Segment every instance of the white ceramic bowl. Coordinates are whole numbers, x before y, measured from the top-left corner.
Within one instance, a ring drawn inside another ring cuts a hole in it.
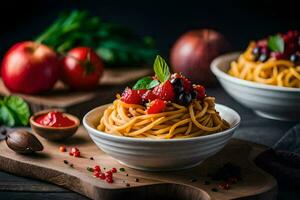
[[[291,88],[268,85],[244,80],[233,77],[227,74],[231,61],[236,60],[240,53],[238,52],[228,54],[224,55],[217,58],[212,62],[211,67],[212,72],[214,73],[225,90],[237,101],[245,106],[254,110],[254,112],[263,117],[272,119],[292,121],[300,121],[300,88]]]
[[[96,108],[86,114],[83,119],[83,123],[94,143],[103,151],[125,165],[132,168],[151,171],[178,170],[192,167],[199,164],[209,157],[221,150],[231,137],[234,131],[238,126],[240,122],[240,117],[238,113],[228,107],[221,105],[216,105],[216,109],[220,112],[221,117],[225,119],[231,125],[230,129],[215,134],[193,138],[179,139],[158,139],[138,138],[134,138],[111,135],[96,129],[97,124],[102,116],[104,111],[108,105],[104,105]]]

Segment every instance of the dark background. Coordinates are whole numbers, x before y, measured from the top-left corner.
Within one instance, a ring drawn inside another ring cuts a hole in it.
[[[101,16],[105,20],[113,21],[132,28],[140,35],[152,35],[156,40],[159,51],[165,57],[169,55],[169,49],[178,37],[185,32],[192,29],[205,28],[212,28],[217,30],[224,34],[230,42],[234,50],[240,50],[244,49],[250,40],[262,38],[268,35],[286,31],[290,29],[300,29],[300,9],[298,1],[286,0],[282,1],[262,0],[219,1],[215,0],[200,0],[196,1],[186,0],[179,1],[149,0],[135,0],[131,1],[103,0],[42,0],[38,1],[22,0],[18,1],[14,0],[6,0],[0,2],[0,59],[10,46],[18,41],[29,40],[33,39],[49,26],[61,11],[69,10],[74,8],[90,10],[93,14]],[[245,134],[252,138],[251,133],[257,133],[257,140],[260,140],[259,134],[265,130],[264,127],[273,128],[271,132],[282,127],[279,132],[285,132],[292,125],[276,122],[279,126],[273,126],[274,121],[268,121],[264,119],[257,120],[258,116],[254,116],[252,112],[247,110],[251,115],[243,115],[246,119],[240,134]],[[296,189],[292,190],[290,186],[280,185],[279,199],[299,199],[299,193]],[[236,105],[239,110],[246,109]],[[216,94],[221,92],[217,89]],[[6,194],[11,197],[11,193]],[[274,140],[273,136],[269,137]]]
[[[158,48],[161,54],[165,56],[169,56],[169,50],[175,40],[183,33],[188,30],[207,27],[216,29],[225,35],[231,43],[234,50],[239,50],[244,49],[250,39],[258,39],[269,34],[273,34],[280,31],[286,31],[290,29],[299,29],[300,25],[299,2],[288,0],[282,1],[260,0],[226,1],[208,0],[204,1],[202,0],[194,1],[188,0],[178,1],[136,0],[130,1],[102,0],[59,0],[21,1],[11,0],[1,1],[0,8],[0,59],[6,50],[14,43],[20,41],[33,39],[53,21],[61,11],[68,10],[73,8],[90,10],[93,14],[101,16],[103,19],[117,22],[130,27],[135,30],[138,34],[145,35],[151,35],[156,39]]]

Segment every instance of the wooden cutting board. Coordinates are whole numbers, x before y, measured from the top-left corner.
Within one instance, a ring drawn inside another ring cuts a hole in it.
[[[58,108],[64,111],[69,113],[74,114],[81,118],[85,113],[85,111],[97,106],[101,103],[107,103],[114,99],[114,93],[119,92],[120,86],[124,86],[129,83],[135,81],[141,77],[151,74],[152,70],[151,68],[119,68],[115,69],[106,69],[99,83],[99,87],[91,91],[73,91],[67,88],[62,82],[58,81],[52,90],[46,93],[37,95],[31,95],[19,94],[11,93],[5,86],[0,78],[0,96],[6,96],[11,94],[20,96],[26,100],[30,105],[33,112],[36,112],[45,109],[54,108]]]
[[[256,199],[267,200],[276,199],[277,189],[277,184],[274,178],[261,170],[253,163],[253,159],[261,152],[265,150],[265,147],[245,141],[233,139],[230,142],[221,152],[207,160],[199,166],[186,170],[170,172],[148,172],[131,169],[120,164],[115,160],[104,153],[92,142],[84,128],[81,126],[76,135],[64,142],[57,143],[47,141],[39,137],[44,146],[44,151],[31,155],[20,155],[7,148],[5,141],[0,141],[0,169],[17,175],[34,178],[53,183],[93,199],[109,200],[116,199],[141,199],[145,200],[156,199],[206,200],[247,199]],[[228,162],[230,162],[235,165],[241,167],[243,180],[233,185],[230,190],[219,190],[215,192],[210,189],[217,188],[220,181],[212,181],[208,175]],[[87,171],[86,168],[95,166],[97,164],[107,169],[124,167],[126,171],[114,173],[114,184],[109,184],[99,179],[93,177],[92,173]],[[63,143],[69,147],[77,146],[81,152],[82,158],[77,158],[69,156],[67,152],[63,153],[59,151],[59,148]],[[63,163],[66,160],[74,165],[73,168]],[[204,184],[205,181],[210,181],[209,185]],[[195,182],[190,181],[196,178]],[[95,160],[90,160],[91,156]],[[138,177],[139,181],[135,182]]]

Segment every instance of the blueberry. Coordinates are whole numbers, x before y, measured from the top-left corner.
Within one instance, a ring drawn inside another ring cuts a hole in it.
[[[300,60],[300,54],[295,53],[290,56],[290,61],[295,62],[293,63],[298,63]]]
[[[254,54],[255,60],[258,60],[259,57],[261,52],[261,48],[259,47],[255,47],[252,51],[253,56]]]
[[[268,59],[268,55],[266,54],[261,54],[258,59],[260,62],[264,62]]]
[[[191,102],[192,98],[190,93],[184,92],[180,94],[178,100],[179,104],[181,105],[188,106]]]
[[[195,90],[193,90],[192,89],[191,94],[192,99],[196,99],[198,94],[199,93]]]
[[[183,80],[179,78],[176,78],[171,80],[171,84],[173,85],[174,91],[176,94],[179,94],[184,91]]]
[[[171,83],[173,86],[177,86],[182,84],[182,80],[180,78],[176,78],[171,80]]]

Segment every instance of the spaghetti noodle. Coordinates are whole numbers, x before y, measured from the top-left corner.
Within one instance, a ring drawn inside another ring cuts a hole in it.
[[[296,66],[292,61],[280,59],[278,60],[272,57],[267,60],[268,61],[263,62],[255,61],[255,58],[252,52],[255,47],[255,43],[251,42],[248,47],[246,51],[242,54],[241,54],[237,60],[232,62],[229,69],[228,74],[235,77],[246,80],[271,85],[286,87],[291,87],[300,88],[300,66]]]
[[[152,114],[147,114],[146,106],[135,104],[127,104],[118,99],[115,100],[105,111],[97,128],[99,130],[110,134],[129,137],[142,138],[170,139],[173,138],[188,138],[211,134],[227,129],[231,126],[226,121],[221,118],[215,107],[215,98],[211,97],[205,97],[202,101],[196,100],[189,104],[188,107],[169,102],[163,112]]]

